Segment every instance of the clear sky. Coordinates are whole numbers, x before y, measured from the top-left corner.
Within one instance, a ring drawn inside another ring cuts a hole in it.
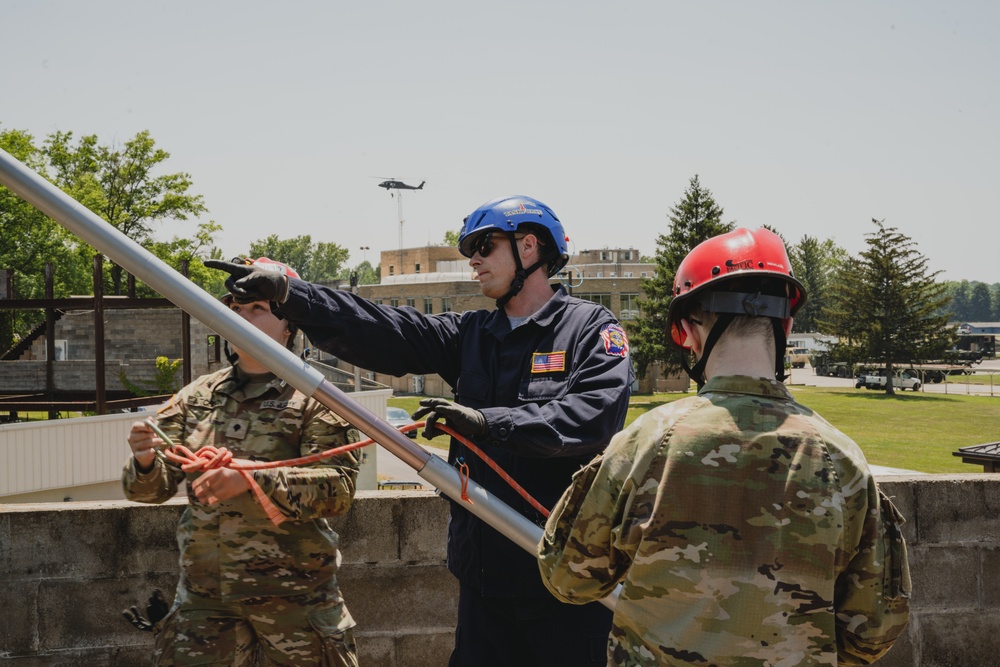
[[[165,170],[189,172],[213,219],[225,228],[218,243],[227,255],[244,253],[253,239],[306,235],[350,249],[352,264],[399,247],[398,203],[376,184],[385,176],[428,185],[403,197],[403,242],[406,247],[438,242],[479,204],[501,195],[526,194],[548,203],[562,219],[577,250],[632,246],[649,255],[690,178],[697,173],[731,220],[747,228],[769,223],[793,243],[808,234],[859,252],[877,217],[911,237],[943,279],[1000,282],[1000,230],[997,201],[1000,174],[1000,4],[992,0],[792,1],[554,1],[292,2],[0,0],[0,125],[30,131],[39,141],[54,130],[98,135],[102,143],[122,143],[144,129],[171,155]],[[194,230],[181,226],[160,231],[162,239]]]

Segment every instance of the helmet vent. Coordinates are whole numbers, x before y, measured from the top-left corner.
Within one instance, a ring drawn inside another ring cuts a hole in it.
[[[712,276],[718,275],[721,271],[720,267],[718,266],[714,266],[711,271]]]

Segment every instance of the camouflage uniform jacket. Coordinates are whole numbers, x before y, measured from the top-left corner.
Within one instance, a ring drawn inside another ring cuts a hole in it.
[[[252,472],[264,492],[289,520],[275,527],[249,492],[210,507],[200,504],[188,486],[188,505],[180,520],[178,530],[182,586],[195,594],[230,601],[254,597],[299,595],[333,583],[339,564],[338,537],[324,517],[346,513],[354,497],[358,463],[352,452],[308,467],[284,467]],[[179,391],[157,415],[158,426],[176,443],[183,443],[193,452],[206,445],[229,447],[235,457],[263,461],[283,460],[319,452],[359,440],[358,432],[323,406],[272,375],[249,378],[236,368],[225,369],[202,377]],[[131,456],[125,465],[122,482],[127,499],[140,502],[161,503],[175,495],[181,480],[193,481],[200,473],[186,474],[158,452],[151,472],[139,473]]]
[[[551,515],[538,551],[543,579],[557,598],[576,603],[602,598],[622,583],[609,645],[609,665],[854,665],[871,663],[889,649],[908,621],[909,575],[899,513],[876,486],[859,446],[815,413],[796,403],[783,385],[772,380],[733,376],[712,378],[698,394],[647,413],[614,438],[605,453],[579,472]]]

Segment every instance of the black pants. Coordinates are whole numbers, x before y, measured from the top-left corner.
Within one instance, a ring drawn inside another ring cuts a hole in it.
[[[485,598],[475,589],[462,585],[460,591],[455,649],[450,658],[449,667],[512,667],[603,666],[607,664],[607,648],[613,613],[598,602],[581,606],[564,604],[550,596],[543,598]]]

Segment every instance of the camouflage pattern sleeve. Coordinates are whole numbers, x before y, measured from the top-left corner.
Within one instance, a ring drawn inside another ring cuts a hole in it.
[[[124,466],[122,474],[122,485],[124,494],[127,500],[146,503],[159,504],[176,495],[180,483],[184,478],[184,474],[179,467],[168,462],[161,451],[157,451],[152,470],[144,473],[137,470],[134,457],[129,456]],[[173,395],[168,404],[158,411],[156,418],[158,426],[175,442],[182,442],[184,433],[181,394]]]
[[[360,461],[354,452],[349,452],[306,467],[292,467],[253,471],[254,477],[266,494],[285,515],[296,520],[308,520],[341,515],[349,509],[356,491],[356,480]],[[316,401],[308,399],[303,412],[300,449],[300,455],[304,456],[321,452],[361,440],[359,431]]]
[[[632,563],[641,537],[641,529],[634,505],[637,493],[650,491],[637,488],[637,480],[643,479],[657,447],[639,447],[640,443],[659,442],[668,424],[672,424],[685,410],[668,408],[658,414],[648,413],[615,436],[605,452],[576,474],[571,484],[549,516],[544,535],[538,547],[539,564],[543,580],[551,592],[563,601],[581,604],[606,597],[621,582]]]
[[[864,665],[874,662],[887,652],[906,627],[909,614],[910,579],[906,546],[900,529],[904,520],[893,504],[877,487],[876,481],[869,479],[869,509],[858,549],[844,572],[838,577],[835,600],[837,627],[838,665]]]

